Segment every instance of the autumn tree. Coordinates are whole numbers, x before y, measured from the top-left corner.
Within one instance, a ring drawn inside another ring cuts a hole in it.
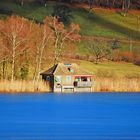
[[[100,40],[101,41],[97,40],[93,42],[88,42],[88,46],[87,46],[89,50],[92,54],[93,55],[95,64],[98,64],[100,60],[101,60],[108,57],[109,55],[110,57],[111,51],[110,47],[108,47],[106,43]]]
[[[41,69],[43,59],[44,55],[44,52],[47,48],[52,41],[53,43],[53,33],[52,29],[48,26],[47,22],[45,20],[44,24],[34,24],[33,27],[32,31],[34,32],[33,40],[35,44],[34,47],[35,47],[34,51],[35,49],[35,67],[34,76],[33,80],[34,78],[34,84],[35,82],[37,86],[39,80]],[[35,32],[36,31],[38,32]]]
[[[54,60],[53,60],[55,64],[59,62],[62,56],[63,51],[67,50],[63,48],[65,48],[71,47],[74,42],[76,42],[80,41],[81,36],[79,34],[80,29],[79,26],[73,23],[68,27],[65,27],[64,24],[54,17],[46,17],[46,18],[43,24],[36,24],[35,22],[22,18],[15,16],[11,16],[13,17],[10,17],[5,20],[0,20],[0,65],[3,70],[3,74],[0,75],[5,75],[6,70],[6,66],[8,66],[9,78],[12,81],[19,77],[19,75],[21,79],[27,79],[28,74],[29,72],[29,68],[34,69],[33,76],[33,80],[36,85],[37,85],[39,80],[41,69],[42,71],[42,65],[46,61],[42,61],[45,59],[52,53],[54,52]],[[50,58],[53,59],[53,57]]]
[[[72,23],[71,24],[68,28],[65,28],[63,23],[59,21],[56,17],[47,17],[46,20],[46,22],[51,29],[53,30],[54,34],[54,48],[55,52],[54,57],[54,64],[57,64],[60,60],[61,56],[62,58],[62,53],[64,49],[64,47],[68,45],[68,43],[72,42],[76,42],[80,41],[81,35],[80,37],[79,32],[80,30],[79,25]]]
[[[1,23],[0,32],[4,39],[6,43],[4,44],[6,44],[6,48],[8,51],[11,63],[11,80],[13,81],[15,78],[15,73],[16,69],[15,71],[16,60],[19,55],[23,53],[23,52],[26,48],[26,46],[25,44],[28,39],[28,37],[30,30],[30,24],[27,19],[26,21],[26,19],[15,16],[12,16],[10,17],[6,20],[2,22]]]
[[[4,43],[3,40],[2,36],[0,34],[0,63],[1,69],[0,78],[5,79],[6,77],[6,69],[9,56],[9,55],[6,48]]]
[[[130,7],[130,2],[131,4],[130,0],[123,0],[122,5],[123,16],[127,16],[126,15]]]

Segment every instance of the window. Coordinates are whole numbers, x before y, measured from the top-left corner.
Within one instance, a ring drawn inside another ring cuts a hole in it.
[[[49,81],[50,81],[50,76],[46,76],[46,80]]]
[[[57,83],[61,83],[62,81],[62,77],[60,76],[56,76],[55,79],[56,84]]]
[[[74,69],[70,67],[67,69],[72,73],[74,73]]]
[[[66,82],[71,83],[71,79],[72,80],[71,76],[66,76]]]
[[[87,82],[87,77],[81,77],[81,81],[86,82]]]
[[[76,77],[75,80],[76,82],[80,82],[81,80],[81,78],[80,77]]]
[[[89,82],[91,82],[91,77],[88,77],[87,80]]]

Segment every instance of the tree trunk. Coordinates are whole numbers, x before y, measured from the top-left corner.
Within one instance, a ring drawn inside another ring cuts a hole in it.
[[[38,89],[38,85],[40,77],[40,73],[41,69],[42,59],[45,46],[46,45],[43,45],[40,51],[39,60],[38,65],[37,78],[36,82],[37,86],[37,90]]]
[[[3,75],[2,73],[3,77],[2,75],[3,79],[5,79],[6,67],[6,61],[4,59],[2,66],[2,71]]]
[[[44,6],[47,7],[47,4],[46,1]]]
[[[15,77],[14,78],[15,74],[15,63],[16,49],[16,37],[17,36],[13,35],[12,48],[12,64],[11,77],[11,81],[13,81]]]
[[[11,81],[14,81],[15,69],[15,49],[13,48],[12,61],[12,66],[11,77]]]
[[[95,64],[98,64],[98,60],[100,59],[96,58],[95,59]]]
[[[115,2],[115,0],[113,0],[112,5],[113,9],[114,8]]]
[[[24,0],[21,0],[21,3],[20,3],[22,7],[24,4]]]
[[[131,4],[130,0],[128,0],[128,3],[127,8],[129,9]]]
[[[36,61],[34,73],[33,80],[34,86],[35,84],[35,83],[37,75],[38,64],[39,56],[39,48],[37,48]]]
[[[55,46],[55,52],[54,56],[55,54],[54,59],[54,64],[57,64],[58,62],[58,39],[59,41],[58,37],[56,37]]]
[[[122,3],[122,11],[124,11],[125,7],[125,1],[123,0]]]

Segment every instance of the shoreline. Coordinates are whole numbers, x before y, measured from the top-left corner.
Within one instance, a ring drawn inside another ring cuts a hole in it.
[[[127,91],[122,91],[116,92],[118,91],[113,92],[115,91],[111,91],[105,92],[105,91],[91,92],[63,92],[59,93],[55,92],[1,92],[0,90],[0,95],[34,95],[32,94],[37,95],[52,94],[59,94],[57,95],[64,94],[140,94],[140,93],[138,90],[137,92],[131,91],[125,92]]]
[[[140,79],[135,79],[115,78],[117,79],[111,78],[95,78],[93,83],[92,92],[88,92],[91,93],[99,93],[97,92],[104,93],[110,93],[115,92],[113,93],[124,92],[128,92],[126,93],[133,92],[135,93],[139,92],[140,94]],[[19,80],[11,82],[12,81],[5,80],[7,81],[0,81],[0,95],[1,93],[6,94],[36,94],[34,93],[43,94],[47,94],[54,93],[54,92],[50,90],[49,84],[43,81],[39,81],[38,85],[36,85],[32,82],[34,81],[21,81]],[[64,92],[65,95],[65,93],[69,94],[69,92]],[[84,91],[82,92],[78,92],[80,93],[84,93]],[[79,93],[77,92],[72,92],[75,93]]]

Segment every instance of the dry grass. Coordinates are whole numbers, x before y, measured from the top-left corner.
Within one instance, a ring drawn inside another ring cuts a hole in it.
[[[41,81],[38,83],[38,86],[34,86],[36,85],[32,82],[34,81],[13,81],[13,82],[5,80],[6,81],[0,81],[0,92],[6,92],[4,93],[8,92],[12,93],[13,91],[13,93],[28,92],[48,92],[50,90],[48,84],[45,83]]]
[[[96,92],[140,92],[140,79],[136,79],[120,78],[115,78],[117,79],[111,78],[96,78],[96,81],[94,85],[93,90]],[[0,92],[3,93],[18,93],[31,92],[29,93],[38,92],[49,92],[50,90],[49,85],[41,81],[38,84],[38,88],[36,87],[32,81],[13,81],[15,82],[8,81],[4,80],[6,81],[0,81]]]
[[[119,78],[114,79],[110,78],[97,78],[95,84],[94,91],[101,92],[99,91],[114,92],[140,92],[140,79],[135,79]]]

